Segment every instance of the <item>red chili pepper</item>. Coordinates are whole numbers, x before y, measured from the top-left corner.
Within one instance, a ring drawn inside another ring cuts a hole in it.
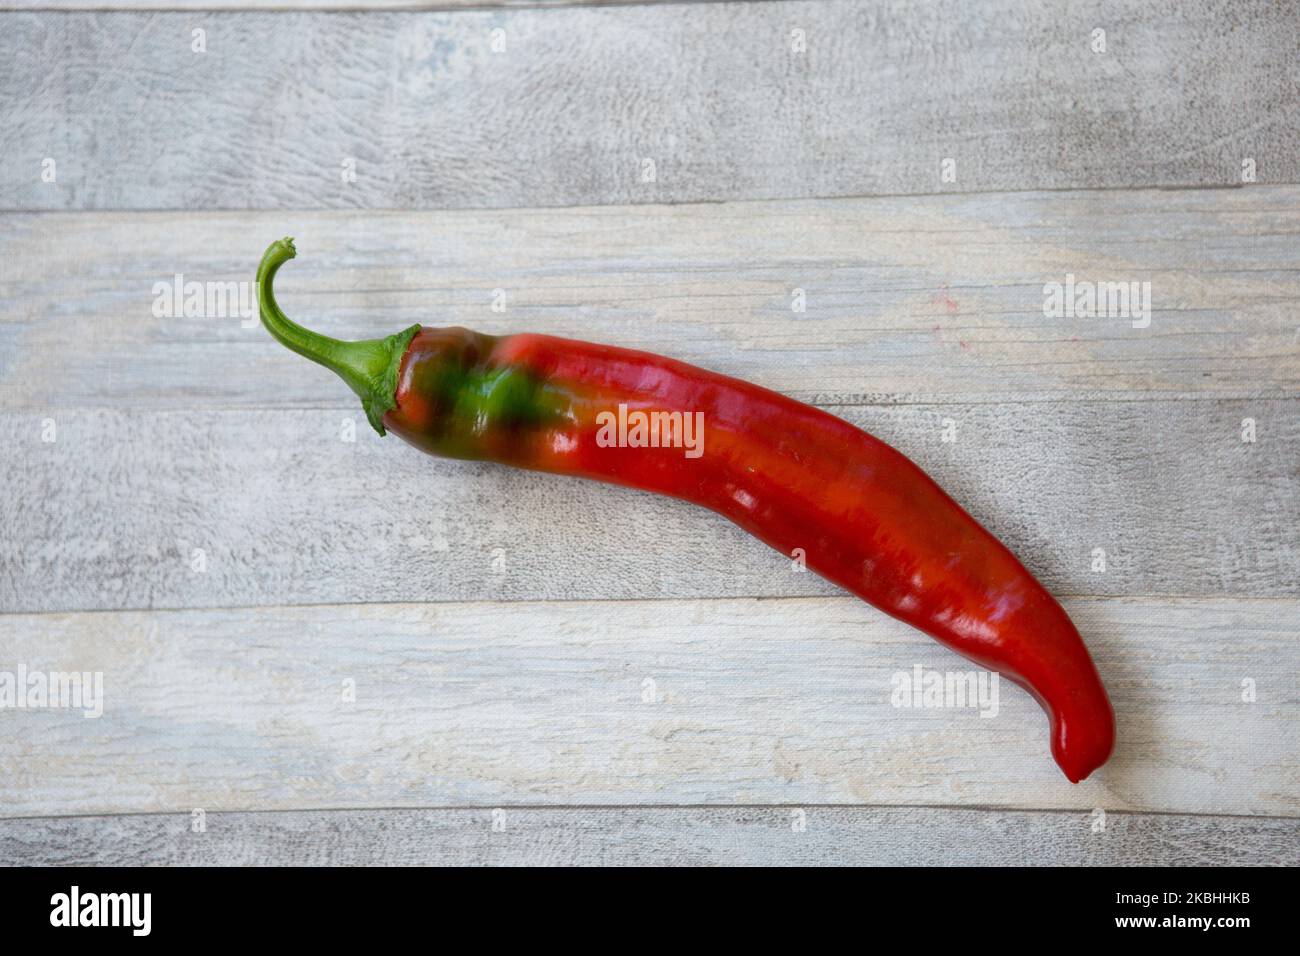
[[[278,267],[296,254],[290,239],[271,244],[258,271],[261,321],[281,343],[340,374],[362,399],[368,418],[381,435],[391,429],[416,447],[435,455],[500,462],[534,470],[592,478],[678,497],[716,511],[787,556],[800,550],[813,571],[1029,690],[1051,717],[1051,752],[1068,779],[1077,783],[1106,761],[1114,744],[1114,717],[1107,695],[1081,637],[1061,607],[1012,554],[905,456],[871,435],[827,413],[751,384],[647,353],[533,334],[493,337],[458,328],[413,327],[381,341],[341,342],[310,332],[287,319],[276,305],[271,286]]]

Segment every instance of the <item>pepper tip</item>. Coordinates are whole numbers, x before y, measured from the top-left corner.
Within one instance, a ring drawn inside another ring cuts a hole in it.
[[[1052,716],[1052,754],[1057,764],[1070,782],[1076,784],[1082,781],[1107,762],[1113,750],[1115,739],[1115,728],[1113,712],[1103,692],[1101,713],[1093,713],[1080,720],[1067,720],[1058,713]]]

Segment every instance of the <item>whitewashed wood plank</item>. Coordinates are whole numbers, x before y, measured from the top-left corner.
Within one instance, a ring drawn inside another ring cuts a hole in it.
[[[249,319],[155,316],[155,284],[243,282],[251,310],[251,277],[267,243],[286,234],[296,235],[301,255],[280,273],[280,298],[290,316],[340,338],[386,335],[413,323],[465,326],[493,334],[538,331],[656,351],[763,384],[805,400],[827,402],[1004,401],[1046,398],[1300,395],[1300,188],[1263,186],[1255,190],[1092,192],[486,212],[11,215],[0,217],[0,408],[342,405],[350,394],[328,373],[275,345],[250,312]],[[1124,318],[1044,317],[1044,283],[1064,283],[1069,274],[1086,281],[1149,281],[1153,314],[1145,329]]]
[[[0,209],[376,208],[497,207],[1034,189],[1240,184],[1247,159],[1260,183],[1300,181],[1300,129],[1291,121],[1300,33],[1295,6],[1259,0],[1182,4],[1172,0],[1114,0],[1081,5],[1003,0],[960,9],[940,0],[812,2],[584,7],[446,12],[205,13],[199,24],[192,13],[9,13],[0,32]],[[195,28],[206,30],[206,53],[192,51]],[[41,178],[46,159],[56,162],[56,183]],[[1096,29],[1106,30],[1106,52],[1093,51]],[[955,180],[943,179],[945,158],[954,162]],[[344,179],[346,161],[355,160],[355,181]],[[494,30],[506,46],[494,53]]]
[[[428,457],[396,439],[370,433],[360,410],[179,412],[61,411],[52,417],[0,413],[0,612],[359,602],[828,595],[840,592],[717,516],[682,502],[588,481]],[[1097,402],[831,408],[911,456],[1019,556],[1055,594],[1137,596],[1146,594],[1276,596],[1300,594],[1300,473],[1300,399],[1229,402]],[[1241,441],[1242,421],[1256,421],[1256,442]],[[950,422],[957,441],[943,441]]]
[[[323,606],[294,609],[0,616],[5,667],[103,673],[103,715],[95,720],[69,709],[0,710],[0,816],[104,813],[525,804],[893,804],[1300,815],[1300,730],[1295,681],[1300,669],[1300,601],[1074,600],[1066,604],[1088,642],[1116,706],[1120,741],[1112,761],[1082,785],[1067,784],[1048,754],[1046,722],[1036,703],[1012,686],[1000,687],[997,715],[986,719],[975,710],[892,707],[893,675],[922,669],[962,671],[966,662],[918,633],[848,598],[755,601]]]
[[[447,865],[655,865],[1164,866],[1300,865],[1300,822],[1294,819],[1108,813],[1104,818],[1085,812],[1034,812],[947,808],[819,806],[815,807],[559,808],[516,807],[452,809],[183,814],[0,820],[0,865],[52,866]]]
[[[96,11],[110,13],[134,11],[191,11],[195,12],[268,10],[283,11],[340,10],[372,13],[397,10],[422,10],[426,11],[467,9],[476,10],[517,7],[535,8],[634,3],[641,5],[669,5],[704,2],[711,0],[0,0],[0,11],[55,10]],[[728,0],[728,2],[770,2],[770,0]]]

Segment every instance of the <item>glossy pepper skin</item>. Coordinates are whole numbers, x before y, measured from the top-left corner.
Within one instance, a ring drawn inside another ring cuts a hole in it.
[[[447,457],[493,461],[529,469],[596,479],[677,497],[718,512],[787,556],[801,548],[808,567],[874,606],[918,628],[974,662],[1003,675],[1028,690],[1050,715],[1052,755],[1069,780],[1079,782],[1107,760],[1114,743],[1114,717],[1106,692],[1082,639],[1063,609],[1012,554],[910,460],[883,442],[836,417],[763,388],[656,355],[535,334],[492,337],[457,328],[414,327],[388,339],[356,343],[286,341],[302,331],[280,313],[270,289],[276,267],[294,253],[289,239],[269,248],[258,277],[263,320],[280,341],[337,371],[359,392],[377,430],[390,429],[424,452]],[[698,458],[679,447],[621,447],[610,444],[610,425],[622,405],[625,422],[634,412],[691,414],[702,426]],[[339,369],[337,354],[317,354],[325,344],[355,350],[354,368]]]

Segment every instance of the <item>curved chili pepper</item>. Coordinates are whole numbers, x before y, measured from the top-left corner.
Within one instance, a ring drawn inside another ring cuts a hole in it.
[[[257,272],[261,321],[282,344],[340,374],[361,398],[369,420],[381,435],[389,428],[416,447],[439,456],[493,461],[545,472],[586,477],[674,496],[714,510],[787,556],[801,548],[808,567],[876,607],[916,627],[976,663],[996,671],[1028,690],[1050,715],[1052,755],[1070,781],[1079,782],[1108,759],[1114,741],[1114,717],[1108,697],[1083,641],[1062,608],[1011,553],[906,457],[881,441],[836,417],[763,388],[656,355],[535,334],[493,337],[458,328],[412,327],[385,339],[340,343],[288,321],[275,302],[271,286],[278,267],[296,254],[291,239],[271,244]]]

